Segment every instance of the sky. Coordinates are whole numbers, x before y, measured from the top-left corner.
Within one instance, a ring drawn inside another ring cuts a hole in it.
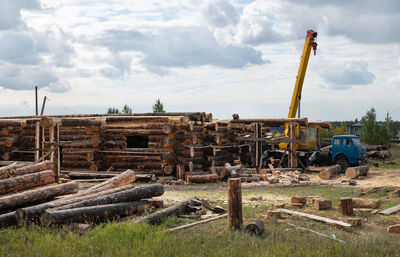
[[[167,111],[178,112],[200,111],[213,113],[213,118],[228,119],[235,112],[242,118],[274,118],[287,116],[307,29],[317,31],[318,52],[310,58],[302,93],[301,116],[314,120],[359,120],[370,108],[375,107],[378,120],[385,119],[387,110],[394,121],[400,119],[400,0],[337,0],[333,1],[317,0],[218,0],[214,1],[186,0],[172,1],[132,0],[0,0],[0,116],[35,115],[34,87],[39,86],[39,108],[45,95],[48,100],[43,114],[105,113],[108,107],[122,108],[125,103],[131,106],[134,112],[151,112],[156,99],[160,99]]]

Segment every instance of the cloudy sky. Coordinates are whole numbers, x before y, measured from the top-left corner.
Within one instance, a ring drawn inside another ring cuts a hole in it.
[[[393,119],[400,120],[400,0],[338,0],[334,1],[316,0],[219,0],[215,1],[185,0],[143,1],[119,0],[0,0],[0,116],[31,115],[35,114],[34,85],[38,85],[40,104],[45,95],[51,100],[46,104],[45,114],[104,113],[108,107],[122,107],[125,103],[133,107],[134,112],[149,112],[157,98],[161,99],[167,111],[199,111],[212,112],[216,118],[229,118],[234,113],[239,113],[240,117],[286,117],[295,81],[306,31],[312,29],[318,32],[318,50],[316,56],[311,56],[302,94],[302,115],[312,120],[349,120],[361,117],[371,106],[376,108],[378,119],[383,119],[389,110]]]

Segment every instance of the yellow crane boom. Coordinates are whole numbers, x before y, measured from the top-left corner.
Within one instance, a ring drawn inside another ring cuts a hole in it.
[[[314,56],[316,53],[317,43],[315,42],[314,41],[317,36],[317,32],[315,32],[312,30],[308,30],[307,33],[300,64],[298,72],[296,79],[295,86],[292,97],[291,104],[289,109],[288,118],[295,118],[298,108],[301,97],[301,94],[304,80],[310,55],[311,49],[315,50],[314,51]]]

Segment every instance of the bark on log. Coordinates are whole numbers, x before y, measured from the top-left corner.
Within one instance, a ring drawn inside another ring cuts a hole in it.
[[[253,221],[247,225],[246,224],[245,231],[248,233],[253,236],[254,235],[262,235],[264,232],[264,224],[262,220],[255,220]]]
[[[139,224],[145,222],[149,223],[150,224],[156,224],[161,223],[164,218],[171,216],[177,216],[187,212],[188,210],[188,206],[192,204],[190,203],[194,200],[198,200],[198,198],[196,197],[192,197],[169,207],[158,211],[146,216],[141,218],[136,221]]]
[[[79,189],[77,182],[68,182],[70,183],[56,184],[51,184],[40,187],[38,187],[13,194],[1,197],[0,198],[0,210],[5,210],[19,206],[31,203],[37,202],[41,202],[52,198],[57,196],[69,194],[77,193]]]
[[[21,208],[16,211],[17,221],[18,226],[21,227],[25,226],[31,222],[34,222],[45,210],[62,206],[91,199],[100,197],[101,196],[110,194],[129,189],[134,188],[134,185],[128,185],[119,187],[107,190],[99,189],[97,191],[95,190],[89,194],[84,194],[89,192],[84,191],[80,194],[75,195],[71,196],[61,199],[59,199],[41,204],[23,208]]]
[[[341,198],[339,204],[339,211],[340,211],[342,215],[349,216],[353,215],[353,203],[352,198]]]
[[[332,178],[334,175],[339,174],[341,170],[341,166],[339,165],[332,165],[334,166],[329,166],[326,168],[320,171],[319,176],[320,178],[324,180],[328,180]]]
[[[22,123],[18,121],[8,120],[0,120],[0,128],[7,127],[21,127],[21,125]]]
[[[380,207],[380,200],[371,199],[353,198],[352,200],[353,208],[366,208],[379,209]]]
[[[345,173],[346,177],[350,178],[351,179],[358,178],[360,176],[367,176],[367,175],[369,171],[369,166],[356,166],[358,167],[353,167],[347,168],[347,169]]]
[[[64,127],[71,127],[88,126],[101,126],[101,122],[100,120],[86,119],[65,119],[65,118],[61,120],[61,126]]]
[[[113,117],[107,117],[106,119],[106,123],[108,124],[113,123],[130,122],[137,122],[144,123],[148,122],[150,123],[152,122],[157,123],[155,122],[162,123],[168,123],[170,119],[169,117],[152,116],[115,116]]]
[[[15,211],[14,211],[12,212],[11,212],[3,214],[0,215],[0,228],[5,228],[16,224],[16,220]]]
[[[119,203],[102,205],[86,207],[71,209],[54,211],[50,212],[45,211],[40,218],[41,224],[47,226],[52,224],[56,224],[72,222],[87,222],[89,221],[94,222],[102,220],[107,219],[113,218],[121,216],[127,216],[137,212],[143,210],[147,207],[151,207],[152,203],[148,201],[144,200],[143,201],[133,202],[123,202]]]
[[[186,177],[187,184],[188,183],[209,183],[218,181],[218,179],[219,179],[217,174],[207,174],[203,175],[190,175]]]
[[[53,170],[54,166],[53,162],[49,161],[45,161],[32,165],[20,167],[19,167],[15,169],[11,169],[2,171],[0,171],[0,179],[4,179],[6,178],[19,176],[27,174],[30,174],[45,170]]]
[[[150,185],[126,190],[107,195],[106,195],[91,199],[58,207],[46,210],[49,212],[59,210],[71,209],[76,208],[92,206],[97,205],[111,204],[121,202],[131,202],[149,198],[163,195],[164,191],[164,187],[160,184],[153,184],[155,185]]]
[[[9,192],[20,191],[20,190],[48,184],[56,182],[55,181],[55,175],[53,171],[51,170],[47,170],[43,171],[31,174],[28,174],[7,179],[4,179],[0,180],[0,194],[4,194]]]
[[[85,191],[90,192],[100,188],[104,189],[102,190],[118,187],[123,186],[135,181],[136,179],[136,173],[133,171],[129,169],[117,176],[104,182],[90,188]]]
[[[239,179],[232,178],[228,180],[228,227],[231,229],[241,229],[243,225],[242,203],[241,180]]]
[[[316,209],[319,210],[332,209],[332,204],[331,200],[327,199],[320,199],[316,198],[318,199],[314,199],[313,204]]]

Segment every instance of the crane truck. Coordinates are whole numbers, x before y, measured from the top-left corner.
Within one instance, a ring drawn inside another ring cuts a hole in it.
[[[296,147],[298,153],[298,157],[301,162],[303,167],[307,167],[308,165],[317,163],[322,164],[338,164],[342,167],[342,171],[346,170],[348,166],[359,165],[365,161],[365,148],[356,136],[342,135],[332,137],[332,146],[329,151],[321,152],[319,146],[319,128],[322,127],[323,123],[310,123],[309,126],[304,126],[297,125],[296,133],[297,138],[303,140],[304,144],[297,144]],[[315,41],[318,33],[312,30],[308,30],[306,36],[305,42],[297,75],[294,89],[289,109],[288,118],[295,118],[297,111],[300,118],[300,106],[301,94],[303,85],[311,50],[316,54],[317,44]],[[289,143],[285,143],[280,143],[279,148],[285,150],[275,151],[275,157],[283,158]],[[288,136],[288,125],[285,125],[284,136]],[[287,164],[285,160],[282,164]],[[331,127],[329,123],[328,128]]]

